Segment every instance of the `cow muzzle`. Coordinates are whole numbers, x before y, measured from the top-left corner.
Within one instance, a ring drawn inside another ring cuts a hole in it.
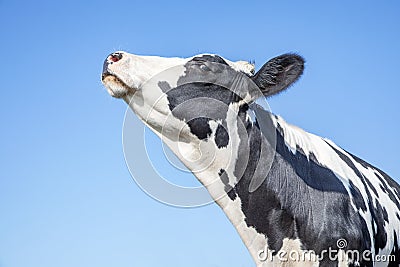
[[[124,72],[123,73],[124,61],[124,54],[121,52],[116,52],[109,55],[105,60],[103,64],[102,77],[101,75],[102,82],[111,96],[117,98],[122,98],[128,94],[133,93],[137,90],[127,85],[123,76]]]

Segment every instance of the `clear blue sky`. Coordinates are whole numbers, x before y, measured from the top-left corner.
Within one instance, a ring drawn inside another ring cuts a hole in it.
[[[193,266],[197,267],[254,266],[250,257],[230,224],[216,205],[193,209],[173,208],[156,202],[141,191],[132,180],[124,162],[121,141],[122,124],[126,105],[108,95],[100,82],[100,74],[103,60],[108,53],[121,49],[134,53],[186,57],[202,52],[214,52],[232,60],[255,60],[258,67],[271,57],[287,52],[296,52],[307,58],[306,70],[301,80],[287,92],[269,100],[272,110],[290,122],[312,132],[331,139],[346,149],[381,168],[396,179],[400,178],[399,154],[400,46],[400,5],[398,1],[297,1],[262,1],[256,2],[178,1],[101,1],[91,4],[87,1],[13,1],[1,0],[0,5],[1,62],[0,135],[0,267],[78,267]]]

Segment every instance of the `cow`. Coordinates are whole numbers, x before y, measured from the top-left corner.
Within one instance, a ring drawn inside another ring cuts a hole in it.
[[[254,64],[244,61],[231,61],[214,54],[202,54],[187,58],[170,58],[134,55],[123,51],[117,51],[106,57],[103,65],[102,82],[111,96],[123,99],[140,119],[147,126],[163,140],[206,188],[211,196],[222,209],[237,231],[258,267],[265,266],[400,266],[400,186],[384,172],[343,149],[332,141],[307,132],[288,123],[280,117],[264,109],[257,103],[258,99],[271,97],[290,87],[303,73],[305,61],[300,55],[291,53],[280,55],[268,61],[255,73]]]

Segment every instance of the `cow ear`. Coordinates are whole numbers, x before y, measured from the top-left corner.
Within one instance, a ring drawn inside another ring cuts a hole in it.
[[[300,77],[303,72],[304,68],[304,60],[301,56],[294,54],[284,54],[274,58],[265,63],[262,67],[252,78],[253,82],[260,88],[263,94],[267,97],[278,93],[289,87],[293,83]]]

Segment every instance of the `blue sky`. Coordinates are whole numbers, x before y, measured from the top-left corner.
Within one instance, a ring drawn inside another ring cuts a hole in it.
[[[103,59],[112,51],[122,49],[137,54],[185,57],[204,52],[216,53],[232,60],[255,60],[258,68],[271,57],[287,52],[297,52],[307,59],[305,73],[298,83],[287,92],[269,100],[272,111],[304,129],[333,140],[342,147],[381,168],[397,180],[400,176],[398,160],[399,103],[400,22],[398,1],[282,1],[236,2],[196,1],[175,2],[169,1],[99,1],[92,3],[81,1],[4,1],[0,2],[1,63],[1,81],[0,186],[0,267],[130,266],[254,266],[251,259],[233,228],[216,205],[193,209],[172,208],[155,201],[142,192],[133,181],[125,164],[121,142],[122,124],[126,105],[108,95],[99,81]]]

